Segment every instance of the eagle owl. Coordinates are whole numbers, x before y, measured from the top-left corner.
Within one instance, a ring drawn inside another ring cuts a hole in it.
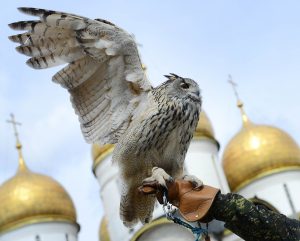
[[[136,43],[130,34],[110,22],[100,19],[91,19],[73,14],[34,8],[18,8],[21,12],[38,17],[39,20],[14,22],[9,25],[12,29],[26,31],[19,34],[10,36],[9,39],[20,44],[15,50],[30,57],[26,62],[31,68],[42,69],[69,63],[53,76],[52,80],[68,90],[71,96],[71,101],[80,122],[82,132],[87,142],[103,144],[109,143],[116,144],[113,154],[113,162],[118,164],[123,185],[120,204],[120,216],[124,224],[129,227],[139,221],[143,223],[150,222],[155,200],[154,196],[145,196],[138,192],[138,188],[144,179],[152,175],[152,168],[157,167],[164,170],[170,175],[177,178],[183,175],[183,165],[186,153],[198,121],[201,104],[200,92],[197,83],[191,79],[181,77],[175,74],[166,75],[167,80],[157,87],[152,87],[143,70]],[[161,184],[169,175],[162,174]]]

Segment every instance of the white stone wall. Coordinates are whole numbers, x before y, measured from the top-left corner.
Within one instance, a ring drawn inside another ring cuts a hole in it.
[[[222,167],[219,161],[218,152],[218,147],[216,143],[212,140],[207,138],[197,140],[193,140],[191,143],[187,153],[185,162],[185,166],[187,173],[192,174],[196,176],[204,182],[204,184],[219,188],[220,188],[222,193],[228,193],[229,189],[227,181]]]
[[[122,240],[127,241],[131,235],[132,231],[125,227],[119,217],[120,190],[120,186],[118,176],[118,169],[116,165],[112,164],[111,155],[109,155],[95,168],[95,174],[99,183],[100,187],[100,195],[104,208],[104,212],[108,222],[108,230],[110,237],[112,241]]]
[[[11,231],[0,234],[0,241],[77,241],[78,229],[77,225],[65,222],[45,222],[43,223],[30,224]]]
[[[290,201],[291,201],[297,213],[300,213],[300,194],[299,190],[300,184],[300,170],[294,169],[296,170],[291,170],[283,171],[266,176],[256,180],[241,189],[238,193],[247,198],[252,198],[255,196],[266,201],[275,207],[280,213],[284,214],[289,217],[293,217],[293,212]],[[290,200],[284,187],[285,183],[290,195]]]

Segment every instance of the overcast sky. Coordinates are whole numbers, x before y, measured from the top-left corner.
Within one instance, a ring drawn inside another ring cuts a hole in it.
[[[14,113],[18,121],[22,122],[20,137],[23,144],[23,153],[28,166],[34,171],[52,176],[66,188],[75,202],[81,227],[80,241],[98,241],[98,229],[102,213],[98,184],[91,171],[91,147],[85,143],[81,134],[78,121],[69,101],[68,93],[59,86],[51,82],[51,77],[59,68],[38,71],[29,68],[25,63],[26,57],[19,54],[14,50],[15,44],[9,41],[6,36],[17,34],[6,25],[12,22],[31,18],[18,12],[16,8],[22,6],[37,7],[74,13],[92,18],[102,18],[111,21],[135,35],[137,42],[141,45],[140,49],[143,62],[147,65],[149,78],[155,86],[164,81],[163,75],[173,72],[183,76],[192,78],[198,82],[202,91],[205,109],[213,124],[217,138],[221,145],[220,160],[223,149],[231,138],[241,128],[241,119],[233,92],[227,81],[229,72],[239,86],[238,91],[245,104],[245,110],[254,123],[274,125],[286,131],[300,144],[300,137],[299,85],[300,75],[300,1],[253,0],[193,1],[167,0],[137,1],[108,0],[63,1],[51,0],[35,1],[31,0],[23,1],[10,0],[5,2],[0,15],[0,117],[0,183],[12,176],[17,168],[17,153],[14,148],[15,142],[11,126],[6,123],[10,113]]]

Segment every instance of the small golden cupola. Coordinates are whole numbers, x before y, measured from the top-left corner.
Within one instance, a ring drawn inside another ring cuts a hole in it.
[[[108,222],[106,217],[104,215],[103,217],[100,224],[99,233],[99,241],[111,241],[108,230]]]
[[[194,140],[204,139],[208,139],[212,141],[217,144],[217,145],[219,149],[219,144],[217,140],[215,139],[215,135],[213,127],[211,122],[209,118],[204,110],[201,110],[198,123],[193,137]]]
[[[16,128],[16,123],[12,114],[12,120],[8,122],[13,124],[17,141],[16,147],[18,151],[19,159],[19,165],[16,175],[3,183],[0,187],[0,201],[1,205],[0,212],[0,233],[8,231],[31,224],[37,223],[58,221],[69,222],[78,226],[76,222],[76,211],[73,203],[70,197],[64,188],[56,181],[50,177],[33,172],[26,166],[22,153],[22,146],[19,140]]]
[[[234,89],[238,101],[237,105],[241,112],[243,124],[241,129],[229,142],[225,148],[223,154],[222,162],[225,174],[227,178],[231,191],[238,191],[248,184],[262,177],[279,172],[298,169],[300,170],[300,148],[290,135],[278,128],[272,126],[255,124],[251,121],[249,119],[244,110],[243,105],[239,98],[235,88]]]
[[[206,113],[203,109],[200,113],[199,120],[194,134],[194,138],[203,137],[209,138],[211,139],[215,139],[215,136],[213,128],[211,122]]]

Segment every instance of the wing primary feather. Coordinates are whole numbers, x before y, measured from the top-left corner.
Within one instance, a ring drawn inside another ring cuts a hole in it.
[[[36,25],[40,23],[40,21],[37,21],[33,20],[31,21],[20,21],[8,24],[9,27],[15,30],[27,30],[32,31]]]
[[[55,13],[55,11],[42,9],[38,8],[26,7],[19,7],[18,10],[23,13],[29,15],[36,16],[40,16],[38,17],[45,15],[47,13],[49,15],[53,13]]]
[[[33,57],[29,59],[28,59],[26,63],[31,67],[36,69],[40,69],[57,66],[58,65],[74,61],[82,57],[83,56],[83,52],[81,48],[77,47],[73,48],[67,49],[59,49],[49,55],[45,56],[37,57]]]
[[[10,40],[19,44],[17,51],[30,57],[27,62],[30,67],[41,69],[68,63],[65,67],[55,74],[52,79],[68,90],[71,95],[71,101],[76,113],[79,117],[83,134],[88,142],[116,143],[140,111],[146,102],[151,85],[144,74],[135,41],[130,34],[108,21],[101,19],[92,20],[78,15],[44,9],[20,7],[19,11],[39,18],[38,20],[22,21],[9,24],[12,29],[26,31],[20,34],[9,36]]]

